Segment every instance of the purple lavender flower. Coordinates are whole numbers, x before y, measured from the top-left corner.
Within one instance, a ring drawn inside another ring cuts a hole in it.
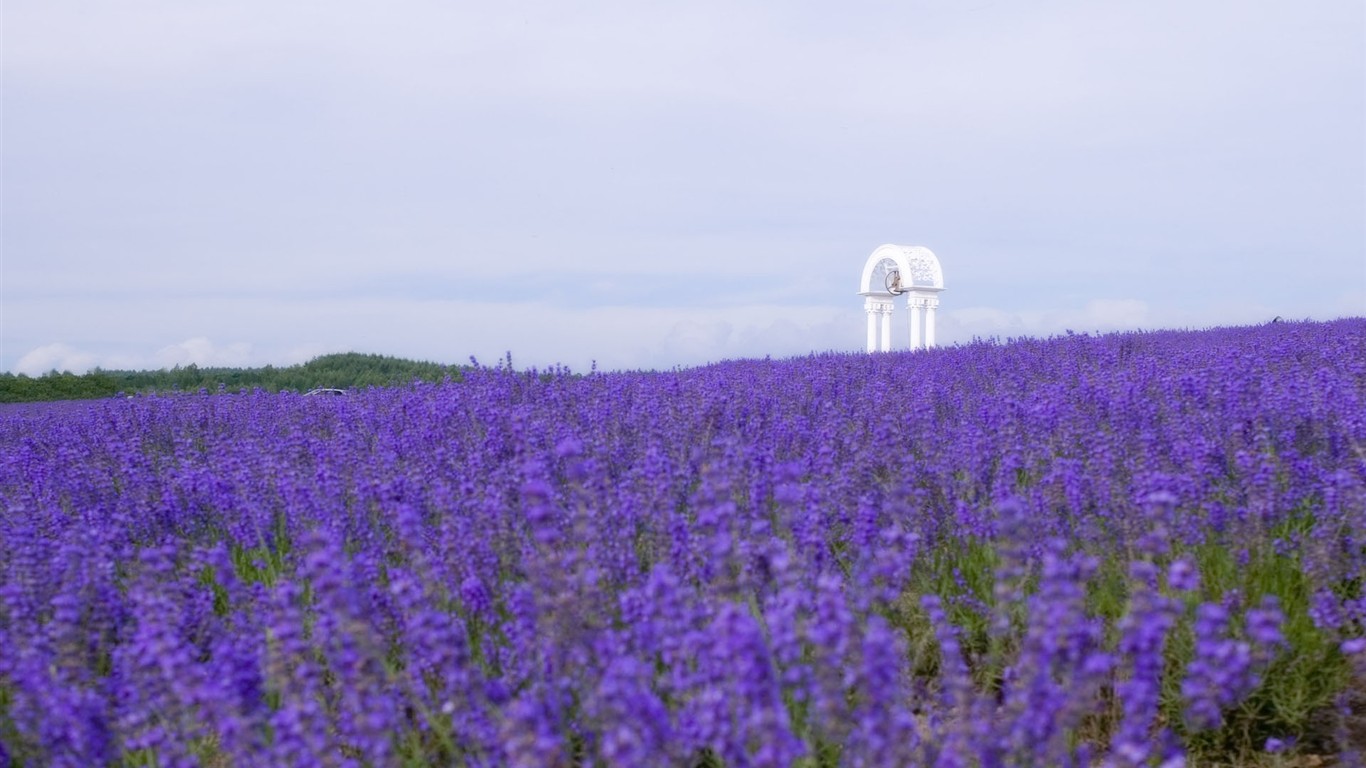
[[[1188,666],[1186,677],[1182,684],[1182,693],[1187,703],[1186,719],[1195,728],[1205,729],[1217,727],[1222,721],[1222,710],[1241,698],[1248,686],[1252,663],[1251,650],[1248,644],[1226,637],[1229,617],[1227,611],[1218,603],[1205,603],[1198,607],[1193,630],[1196,645],[1193,659]]]
[[[768,647],[756,622],[738,606],[728,603],[721,607],[712,623],[710,635],[720,641],[700,662],[705,672],[692,692],[698,704],[684,713],[691,713],[703,726],[696,734],[729,764],[778,767],[790,765],[807,750],[792,731],[789,717],[781,697],[781,689]]]
[[[561,724],[553,700],[538,688],[532,688],[512,701],[506,712],[506,718],[500,736],[506,765],[528,768],[563,764],[566,759],[566,743],[560,732]]]
[[[1331,590],[1324,588],[1315,592],[1311,598],[1311,604],[1309,610],[1309,615],[1316,628],[1323,630],[1334,631],[1342,626],[1344,619],[1341,602],[1337,596]]]
[[[589,705],[596,719],[601,722],[601,755],[608,764],[622,767],[656,765],[670,752],[673,735],[670,714],[667,707],[654,692],[651,685],[653,673],[643,662],[629,656],[618,656],[609,663],[596,691],[596,699]]]
[[[1121,621],[1119,627],[1121,634],[1118,651],[1126,662],[1128,675],[1114,687],[1121,703],[1123,715],[1112,739],[1112,751],[1126,764],[1141,764],[1152,756],[1152,747],[1155,742],[1153,730],[1157,718],[1164,651],[1168,632],[1175,624],[1175,611],[1172,603],[1155,590],[1156,568],[1149,561],[1136,561],[1130,565],[1132,592],[1129,611]]]
[[[1264,751],[1271,753],[1278,753],[1283,752],[1293,747],[1296,740],[1292,737],[1288,738],[1268,737],[1264,744]]]
[[[1181,557],[1173,561],[1168,568],[1167,580],[1170,587],[1179,592],[1194,592],[1200,588],[1200,574],[1195,564],[1187,557]]]
[[[1257,608],[1247,610],[1245,618],[1246,634],[1252,642],[1260,665],[1265,666],[1270,660],[1273,654],[1288,647],[1288,643],[1282,631],[1285,620],[1284,614],[1281,609],[1279,599],[1273,595],[1265,595]]]
[[[905,652],[885,620],[878,616],[869,618],[861,649],[861,665],[855,676],[854,689],[862,699],[853,714],[855,724],[849,738],[846,755],[849,765],[869,767],[912,764],[915,760],[919,747],[915,720],[909,708],[911,701],[901,673]]]

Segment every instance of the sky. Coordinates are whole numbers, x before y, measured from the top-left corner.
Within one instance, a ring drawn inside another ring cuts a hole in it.
[[[939,256],[946,282],[938,314],[938,342],[1137,329],[1188,328],[1366,315],[1366,7],[1358,0],[849,0],[838,4],[790,0],[503,0],[326,0],[5,0],[0,8],[0,371],[287,365],[330,352],[357,351],[441,362],[494,364],[510,352],[515,366],[657,370],[727,359],[862,350],[866,327],[858,283],[864,260],[883,242],[927,246]]]

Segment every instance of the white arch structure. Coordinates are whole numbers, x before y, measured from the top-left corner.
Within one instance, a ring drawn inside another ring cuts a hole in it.
[[[936,255],[926,247],[885,244],[875,249],[864,264],[859,294],[865,297],[864,307],[867,314],[867,352],[890,351],[894,298],[905,293],[910,317],[910,346],[911,350],[935,347],[935,310],[939,304],[938,293],[944,290],[942,270]]]

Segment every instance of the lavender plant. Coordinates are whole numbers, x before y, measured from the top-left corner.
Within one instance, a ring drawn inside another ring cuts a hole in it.
[[[372,389],[333,399],[256,393],[154,396],[0,415],[0,765],[462,765],[880,766],[885,765],[1163,765],[1285,760],[1297,754],[1356,754],[1366,718],[1366,680],[1355,661],[1366,644],[1366,319],[988,343],[913,353],[731,361],[672,373],[532,371],[474,365],[458,382]]]

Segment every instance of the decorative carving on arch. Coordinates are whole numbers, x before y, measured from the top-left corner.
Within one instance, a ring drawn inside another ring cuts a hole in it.
[[[865,307],[868,317],[868,351],[890,351],[890,316],[893,298],[905,293],[910,322],[910,349],[934,347],[935,318],[934,313],[938,305],[937,294],[944,289],[942,268],[935,254],[926,247],[885,244],[875,249],[865,262],[860,282],[859,294],[865,297]]]
[[[860,289],[861,296],[876,293],[890,293],[886,280],[889,273],[895,271],[900,275],[903,287],[907,289],[916,288],[920,289],[943,290],[944,286],[941,266],[935,254],[927,247],[884,244],[875,249],[865,262]],[[907,281],[908,274],[911,279]]]

